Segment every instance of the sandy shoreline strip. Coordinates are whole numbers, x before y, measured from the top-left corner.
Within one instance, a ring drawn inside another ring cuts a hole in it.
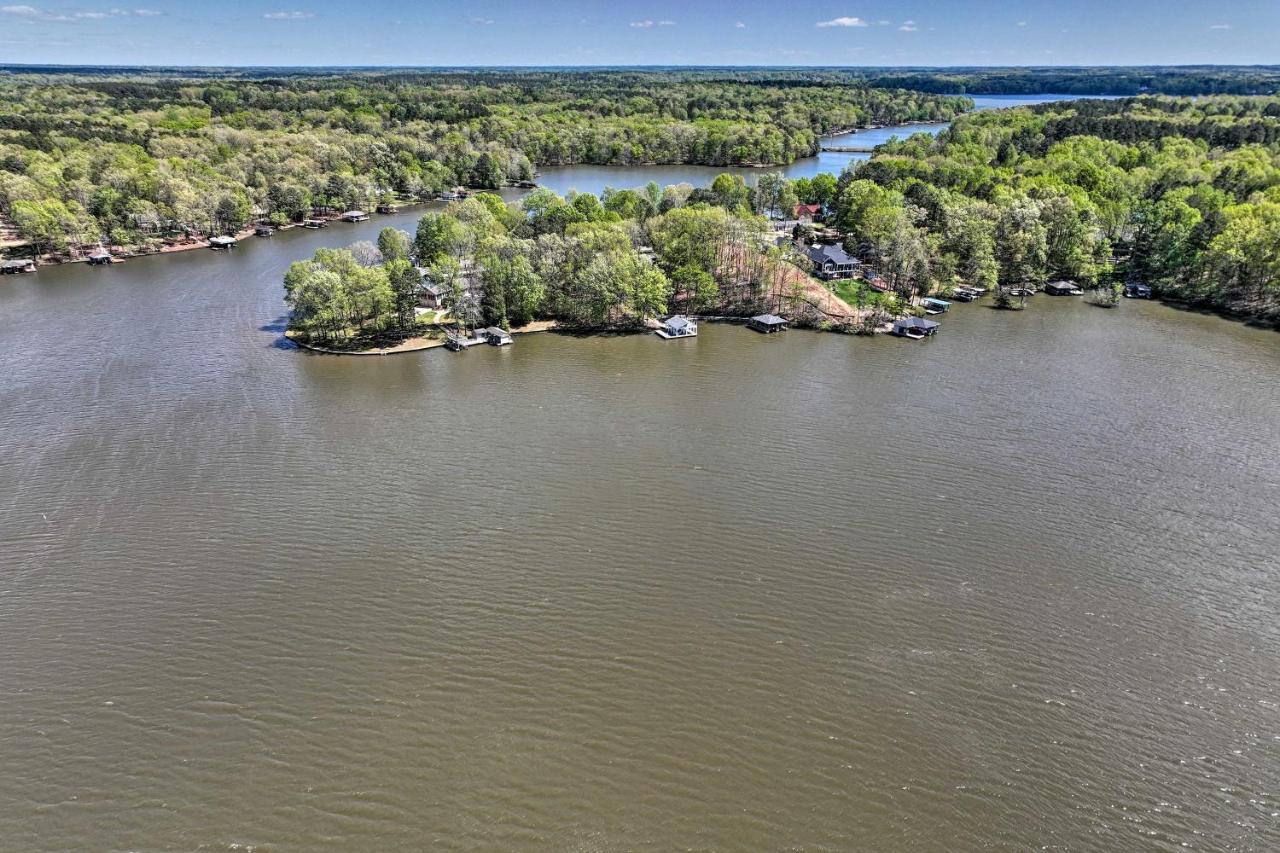
[[[337,350],[299,340],[292,331],[285,331],[284,336],[302,349],[328,355],[355,356],[375,356],[394,355],[445,348],[445,338],[436,339],[419,337],[410,338],[392,347],[357,350]],[[557,327],[556,320],[542,320],[532,322],[524,326],[509,330],[512,335],[528,334],[548,331]]]

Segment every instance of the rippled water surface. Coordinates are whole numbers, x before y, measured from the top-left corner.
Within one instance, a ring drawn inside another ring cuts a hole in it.
[[[61,268],[0,281],[0,849],[11,850],[270,850],[475,849],[1274,850],[1280,848],[1280,335],[1137,301],[1106,312],[1073,299],[1036,296],[1021,315],[957,304],[928,343],[706,326],[697,340],[666,343],[654,337],[523,336],[514,347],[362,359],[304,355],[280,343],[280,277],[289,260],[375,233],[384,219],[247,243],[233,253],[141,259],[107,269]]]

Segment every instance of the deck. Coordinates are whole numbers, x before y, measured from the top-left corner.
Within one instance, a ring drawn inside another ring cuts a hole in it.
[[[452,351],[460,351],[473,346],[480,345],[489,343],[487,337],[469,337],[465,338],[454,335],[448,335],[444,346]]]

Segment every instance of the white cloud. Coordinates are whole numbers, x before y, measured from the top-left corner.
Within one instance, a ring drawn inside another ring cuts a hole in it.
[[[738,29],[746,28],[746,24],[741,21],[739,21],[735,23],[735,28],[740,28]]]
[[[7,5],[0,8],[1,13],[34,20],[57,21],[72,21],[73,17],[64,14],[51,12],[32,6],[24,4],[20,5]]]
[[[1018,27],[1026,27],[1028,23],[1027,21],[1018,21],[1016,25]]]
[[[263,14],[263,18],[269,20],[301,20],[313,18],[314,14],[310,12],[300,11],[278,11]]]
[[[825,21],[819,22],[815,25],[820,28],[835,27],[864,27],[868,26],[867,22],[860,18],[856,17],[844,16]]]
[[[629,24],[630,27],[635,28],[651,28],[656,24],[651,20],[644,20],[640,21],[634,21]]]
[[[469,20],[472,24],[484,26],[495,24],[495,20],[490,18],[474,17]]]
[[[25,4],[0,6],[0,13],[26,18],[32,20],[68,22],[87,20],[103,20],[111,18],[137,16],[143,17],[161,15],[160,11],[145,9],[132,10],[119,8],[112,8],[108,10],[84,10],[67,13],[55,12]]]
[[[908,32],[914,32],[918,30],[918,26],[912,21],[908,20],[898,27],[899,31]]]
[[[1220,24],[1215,24],[1210,26],[1209,29],[1214,30],[1229,30],[1233,28],[1231,24],[1222,23]]]
[[[670,20],[661,20],[657,22],[657,26],[675,26],[676,21]]]

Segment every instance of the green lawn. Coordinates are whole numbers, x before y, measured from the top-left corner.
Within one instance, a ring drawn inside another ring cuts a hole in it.
[[[843,279],[832,282],[834,293],[840,298],[850,305],[856,307],[860,304],[868,307],[872,306],[891,307],[896,304],[897,300],[895,296],[877,291],[872,288],[863,281],[858,279]]]

